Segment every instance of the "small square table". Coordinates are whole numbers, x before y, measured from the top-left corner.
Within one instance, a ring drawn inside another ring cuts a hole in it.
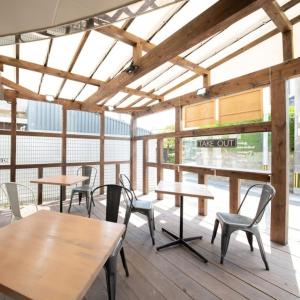
[[[64,196],[63,187],[70,186],[84,181],[88,179],[90,177],[85,176],[71,175],[60,175],[56,176],[45,177],[37,179],[31,181],[31,183],[45,184],[56,185],[60,185],[60,212],[63,212],[63,206]]]
[[[120,224],[50,211],[43,210],[4,227],[0,228],[0,292],[17,299],[53,300],[82,299],[92,284],[107,260],[114,250],[125,230],[125,226]]]
[[[162,228],[162,231],[165,232],[175,240],[171,242],[161,246],[157,247],[158,251],[165,248],[178,245],[182,245],[184,246],[199,257],[206,263],[207,259],[201,255],[201,254],[188,244],[188,242],[194,240],[198,239],[202,239],[202,236],[198,236],[185,238],[183,236],[183,196],[202,198],[213,199],[213,196],[209,190],[206,185],[187,182],[174,182],[160,181],[155,191],[155,192],[168,194],[175,195],[180,195],[180,223],[179,236],[171,232],[164,228]]]

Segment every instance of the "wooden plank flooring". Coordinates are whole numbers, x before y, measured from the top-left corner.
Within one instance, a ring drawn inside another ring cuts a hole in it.
[[[265,271],[256,242],[255,243],[255,251],[251,253],[247,243],[245,234],[241,233],[232,236],[227,256],[223,265],[219,265],[220,243],[220,235],[218,234],[214,245],[210,244],[214,218],[214,211],[209,212],[209,217],[197,217],[197,200],[189,198],[185,201],[184,222],[184,230],[185,236],[203,234],[203,240],[193,242],[193,246],[210,261],[206,264],[182,248],[166,249],[158,253],[152,245],[149,233],[147,221],[142,215],[132,213],[126,236],[125,249],[130,275],[127,279],[120,261],[118,268],[117,299],[159,299],[183,300],[192,299],[283,299],[300,299],[300,258],[299,245],[295,242],[293,247],[270,243],[268,233],[262,233],[270,267],[270,271]],[[168,237],[161,232],[162,225],[178,233],[179,209],[173,206],[174,202],[173,197],[165,197],[165,200],[155,202],[156,241],[157,245],[170,241]],[[104,271],[102,271],[87,294],[85,299],[107,299],[105,276]],[[98,199],[92,213],[92,217],[104,219],[105,200]],[[85,205],[77,205],[76,201],[72,208],[72,213],[87,216]],[[9,222],[9,214],[1,212],[0,217],[0,226],[3,226]],[[50,209],[58,210],[57,202],[49,205]],[[125,213],[122,208],[121,217]]]

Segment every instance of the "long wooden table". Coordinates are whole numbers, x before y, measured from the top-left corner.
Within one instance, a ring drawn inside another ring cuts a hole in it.
[[[162,249],[174,246],[180,245],[184,246],[199,257],[206,263],[207,259],[201,255],[201,254],[188,244],[188,242],[198,239],[202,239],[202,236],[198,236],[185,238],[183,236],[183,204],[184,196],[193,197],[203,197],[207,199],[213,199],[213,196],[209,190],[206,185],[186,182],[174,182],[160,181],[155,191],[155,192],[168,194],[175,195],[180,195],[180,219],[179,236],[175,234],[164,228],[162,228],[162,231],[165,232],[174,239],[174,241],[158,247],[157,248],[158,251]]]
[[[64,187],[73,185],[84,181],[88,179],[88,177],[87,176],[69,175],[59,175],[57,176],[44,177],[42,178],[36,179],[31,181],[31,183],[46,184],[55,185],[59,185],[60,187],[60,212],[63,212],[63,208],[64,194]]]
[[[116,246],[125,229],[124,225],[77,216],[48,211],[40,211],[28,217],[0,229],[0,291],[14,298],[29,299],[54,300],[82,299]]]

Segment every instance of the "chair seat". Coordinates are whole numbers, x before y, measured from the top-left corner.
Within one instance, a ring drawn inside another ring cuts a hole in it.
[[[216,214],[216,215],[220,222],[223,223],[230,225],[241,226],[245,227],[249,226],[252,222],[253,221],[251,218],[244,216],[243,215],[220,212]]]
[[[78,186],[80,187],[76,187],[72,189],[72,192],[79,192],[77,193],[82,192],[90,192],[92,191],[92,187],[88,186]]]
[[[151,201],[141,200],[134,200],[132,203],[134,209],[151,210],[153,207],[153,205]]]

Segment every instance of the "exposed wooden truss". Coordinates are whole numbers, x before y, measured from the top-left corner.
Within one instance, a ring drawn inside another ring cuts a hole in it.
[[[237,2],[232,0],[221,0],[209,8],[199,16],[180,29],[156,47],[154,48],[141,58],[137,64],[139,68],[135,72],[128,74],[127,72],[123,72],[107,83],[85,101],[86,106],[97,103],[101,100],[106,98],[116,93],[126,86],[162,64],[207,38],[229,26],[238,20],[256,10],[260,7],[262,1],[245,0]],[[199,32],[199,27],[202,30]]]

